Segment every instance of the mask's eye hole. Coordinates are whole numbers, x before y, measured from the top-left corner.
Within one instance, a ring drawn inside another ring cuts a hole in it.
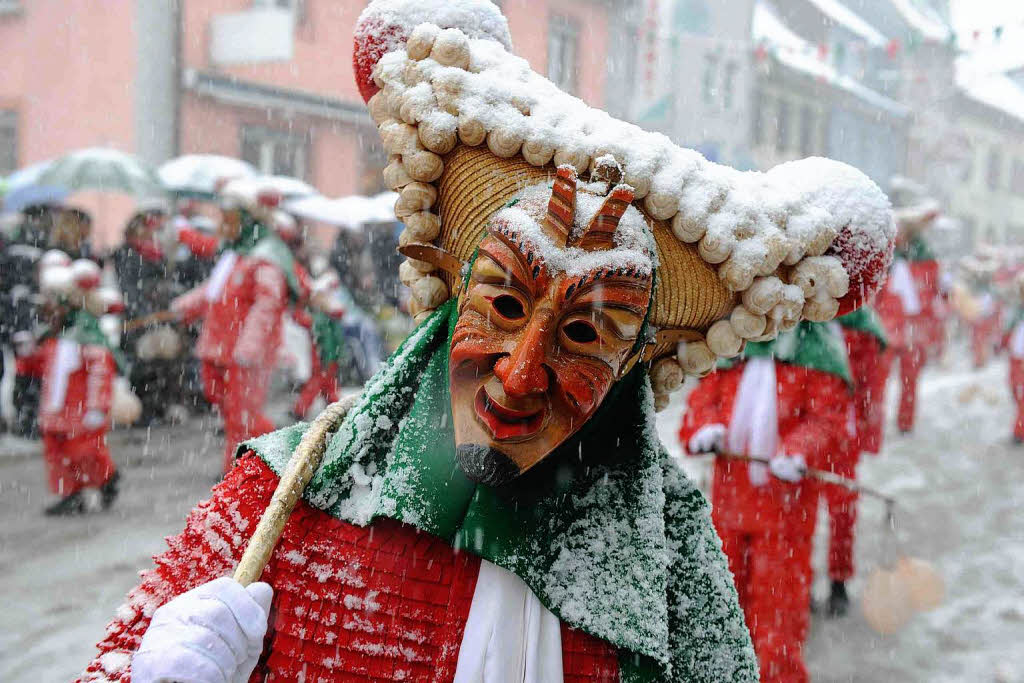
[[[583,344],[587,344],[596,341],[598,337],[597,332],[591,324],[581,320],[577,320],[570,323],[563,328],[564,333],[568,339],[576,343]]]
[[[525,311],[522,304],[516,297],[509,295],[501,295],[492,299],[492,305],[497,313],[504,318],[510,320],[519,320],[525,316]]]

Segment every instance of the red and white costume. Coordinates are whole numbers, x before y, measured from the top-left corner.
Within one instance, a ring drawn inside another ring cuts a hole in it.
[[[482,562],[475,554],[455,551],[448,542],[395,521],[381,519],[368,528],[348,524],[300,502],[289,520],[280,543],[262,577],[275,586],[271,621],[260,660],[250,681],[452,681],[460,661],[471,614]],[[225,575],[234,569],[279,480],[257,456],[243,457],[207,501],[192,510],[182,534],[168,539],[169,549],[156,558],[156,568],[146,571],[113,622],[81,681],[131,681],[131,662],[156,608],[185,591]],[[560,623],[561,663],[566,683],[619,681],[617,650],[605,642]]]
[[[1008,331],[1005,342],[1009,357],[1009,381],[1012,395],[1017,407],[1017,411],[1014,428],[1014,438],[1019,442],[1024,442],[1024,310],[1019,314]]]
[[[815,524],[819,487],[811,482],[790,483],[768,475],[763,466],[721,458],[715,461],[712,489],[712,517],[728,557],[761,668],[761,681],[808,681],[802,650],[809,624],[812,538]],[[772,457],[778,453],[803,454],[809,467],[823,467],[827,454],[837,448],[845,430],[849,392],[842,379],[832,374],[759,357],[706,377],[692,392],[679,436],[685,445],[704,426],[716,424],[728,425],[725,444],[730,451],[757,457]]]
[[[829,471],[852,480],[857,478],[856,470],[862,452],[879,453],[883,439],[885,412],[884,394],[889,366],[883,359],[884,350],[878,338],[869,332],[844,327],[843,333],[854,389],[853,398],[849,406],[845,432],[836,449],[827,454],[825,466]],[[828,557],[828,572],[831,580],[843,582],[849,580],[854,574],[853,554],[858,495],[843,486],[825,485],[823,491],[828,509],[830,524],[830,541]]]
[[[987,364],[998,344],[1003,324],[1001,305],[997,298],[989,291],[983,291],[977,298],[978,309],[976,314],[969,322],[971,347],[975,367],[980,368]]]
[[[916,395],[919,376],[931,352],[941,348],[944,342],[945,331],[943,314],[945,307],[940,290],[940,266],[936,260],[912,261],[896,258],[887,284],[877,297],[876,307],[885,325],[890,342],[886,360],[888,365],[897,359],[900,366],[900,399],[897,418],[898,428],[905,433],[913,430],[916,411]]]
[[[207,400],[218,407],[224,421],[225,437],[224,470],[230,469],[237,444],[247,439],[273,430],[275,425],[262,412],[281,333],[281,319],[289,303],[289,288],[286,275],[279,266],[270,261],[225,251],[207,281],[174,301],[171,308],[186,322],[204,319],[195,354],[202,362],[202,381]]]
[[[49,486],[52,492],[67,497],[84,488],[99,488],[110,479],[116,468],[110,456],[106,441],[116,365],[110,349],[100,345],[83,345],[66,338],[47,338],[33,353],[17,358],[17,373],[42,378],[42,396],[39,419]]]

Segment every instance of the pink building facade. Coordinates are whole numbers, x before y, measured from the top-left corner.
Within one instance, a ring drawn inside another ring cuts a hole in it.
[[[106,145],[133,152],[154,165],[182,153],[215,153],[244,158],[264,171],[303,178],[328,196],[378,191],[385,156],[356,89],[350,65],[352,28],[366,0],[103,0],[0,0],[0,175],[79,147]],[[628,99],[632,55],[610,57],[611,47],[629,46],[634,0],[505,0],[499,3],[507,16],[517,52],[535,68],[590,103],[620,113],[616,105]],[[116,243],[131,200],[105,199],[103,225],[97,225],[97,240],[105,246]]]

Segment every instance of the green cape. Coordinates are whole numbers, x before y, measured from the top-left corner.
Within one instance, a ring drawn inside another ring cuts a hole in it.
[[[937,258],[923,237],[919,235],[915,235],[910,240],[907,245],[901,248],[896,248],[894,256],[897,258],[902,258],[910,262],[927,261],[932,261]]]
[[[320,311],[313,311],[312,316],[313,322],[311,331],[314,347],[322,365],[326,367],[329,363],[339,362],[345,348],[345,337],[339,321]]]
[[[706,500],[659,444],[655,431],[652,394],[645,370],[640,366],[615,385],[600,409],[581,431],[540,464],[507,486],[495,488],[473,483],[456,466],[448,377],[448,350],[457,312],[452,300],[419,326],[368,384],[328,445],[325,458],[303,496],[310,504],[339,519],[364,526],[383,516],[416,526],[515,573],[525,581],[546,607],[567,623],[619,646],[623,681],[671,680],[715,683],[758,681],[758,668],[728,566],[712,524]],[[252,449],[279,475],[308,425],[300,424],[243,444],[241,450]]]
[[[240,234],[233,242],[226,242],[221,245],[221,251],[231,250],[241,255],[245,255],[265,260],[281,268],[285,274],[293,300],[297,300],[302,294],[295,271],[295,260],[291,249],[280,239],[276,233],[245,209],[240,209]]]
[[[775,340],[766,342],[748,342],[745,346],[741,359],[747,359],[757,357],[772,357],[777,361],[808,368],[835,375],[852,387],[852,378],[844,342],[826,323],[815,323],[804,321],[792,330],[780,334]],[[737,361],[732,359],[719,361],[719,368],[731,368]]]
[[[71,340],[83,346],[91,345],[105,347],[112,353],[119,372],[123,375],[128,375],[128,364],[121,350],[113,345],[101,329],[98,318],[84,309],[76,309],[65,318],[64,324],[57,336]]]
[[[1011,333],[1015,328],[1017,324],[1024,323],[1024,305],[1015,308],[1007,317],[1007,322],[1005,327],[1006,333]]]
[[[865,306],[836,319],[842,327],[867,333],[875,337],[880,344],[883,350],[888,347],[888,338],[880,318],[872,307]]]

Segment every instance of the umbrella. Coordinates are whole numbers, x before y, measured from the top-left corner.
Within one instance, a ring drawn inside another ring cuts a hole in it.
[[[249,163],[230,157],[207,154],[193,154],[178,157],[165,163],[158,168],[157,174],[164,187],[170,192],[179,197],[190,197],[202,199],[211,199],[215,196],[217,182],[227,178],[250,178],[256,175],[256,169]]]
[[[52,162],[46,161],[31,165],[16,172],[6,179],[6,193],[3,199],[3,212],[18,212],[32,205],[60,203],[70,192],[65,186],[50,184],[40,184],[39,179],[43,172],[47,170]]]
[[[363,224],[373,222],[386,222],[396,220],[393,208],[394,202],[397,197],[396,193],[384,193],[375,197],[368,197],[356,195],[332,199],[318,195],[290,200],[282,207],[288,212],[305,219],[342,227],[352,231],[358,230]]]
[[[109,148],[88,148],[76,151],[54,160],[42,171],[37,179],[37,184],[63,187],[73,192],[89,190],[122,192],[139,196],[150,196],[163,194],[163,190],[154,172],[136,157]]]
[[[260,176],[259,181],[260,187],[276,190],[286,199],[291,199],[299,197],[304,197],[318,194],[318,191],[311,185],[293,177],[275,175],[277,176]]]

